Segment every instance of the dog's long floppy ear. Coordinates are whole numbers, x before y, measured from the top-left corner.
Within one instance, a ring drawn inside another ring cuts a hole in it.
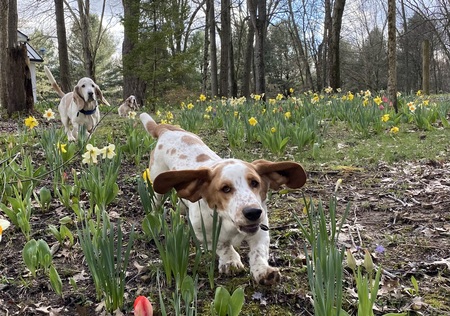
[[[271,189],[278,189],[281,185],[285,185],[290,188],[301,188],[306,182],[307,176],[305,171],[301,165],[295,162],[285,161],[287,162],[271,162],[266,160],[260,159],[262,160],[256,160],[252,162],[257,172],[263,177],[267,178],[269,181]]]
[[[110,106],[110,105],[104,97],[101,90],[100,89],[98,85],[95,85],[95,91],[97,98],[100,102],[101,103],[105,105]]]
[[[204,169],[170,171],[164,172],[158,175],[153,182],[153,187],[156,193],[164,194],[168,192],[173,188],[177,191],[177,195],[192,202],[196,202],[202,198],[202,193],[201,195],[202,188],[206,183],[210,182],[211,174],[209,169],[203,168]]]
[[[80,87],[77,85],[76,85],[73,92],[73,100],[74,102],[77,106],[78,110],[82,110],[83,109],[85,105],[85,101],[83,96],[81,93]]]

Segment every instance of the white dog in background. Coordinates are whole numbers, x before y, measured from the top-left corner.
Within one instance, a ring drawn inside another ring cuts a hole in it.
[[[73,141],[77,139],[79,126],[84,126],[89,133],[92,133],[100,118],[100,113],[98,107],[98,101],[108,106],[110,105],[103,96],[102,92],[97,84],[92,79],[85,77],[80,79],[72,92],[66,93],[63,92],[57,83],[49,69],[45,65],[44,70],[53,88],[61,98],[58,108],[63,125],[69,141]],[[70,122],[72,125],[72,131],[69,127]]]
[[[137,111],[139,107],[139,106],[137,103],[136,98],[134,95],[130,95],[120,106],[118,109],[118,114],[123,117],[126,117],[132,111]]]

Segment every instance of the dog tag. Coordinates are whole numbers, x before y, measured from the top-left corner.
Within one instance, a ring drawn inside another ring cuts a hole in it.
[[[264,231],[268,231],[269,229],[269,227],[268,226],[264,224],[260,224],[260,228]]]

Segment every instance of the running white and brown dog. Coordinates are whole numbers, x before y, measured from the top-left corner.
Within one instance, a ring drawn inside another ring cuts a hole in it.
[[[219,259],[219,272],[228,274],[235,270],[244,269],[240,256],[234,248],[245,240],[249,246],[249,255],[250,271],[255,281],[265,285],[271,285],[280,281],[281,275],[278,268],[269,265],[269,227],[266,201],[268,189],[277,189],[283,185],[292,188],[300,188],[305,184],[307,177],[303,167],[298,163],[289,161],[279,162],[272,162],[265,160],[256,160],[250,163],[237,159],[222,159],[208,147],[204,143],[198,136],[179,127],[167,124],[157,124],[148,113],[141,113],[140,118],[147,132],[158,140],[150,159],[150,176],[159,204],[162,195],[174,188],[180,198],[185,200],[188,207],[188,215],[198,240],[203,240],[202,221],[207,232],[208,243],[211,243],[213,227],[213,214],[216,210],[222,221],[221,229],[217,246],[217,252]]]

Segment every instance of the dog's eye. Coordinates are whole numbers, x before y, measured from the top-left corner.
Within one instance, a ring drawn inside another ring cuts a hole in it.
[[[86,86],[83,84],[82,87],[83,88]]]
[[[250,182],[250,186],[253,188],[257,188],[259,186],[259,182],[255,180],[251,180]]]
[[[230,193],[232,190],[233,189],[229,186],[225,185],[226,186],[223,186],[221,190],[222,190],[222,192],[226,193]]]

